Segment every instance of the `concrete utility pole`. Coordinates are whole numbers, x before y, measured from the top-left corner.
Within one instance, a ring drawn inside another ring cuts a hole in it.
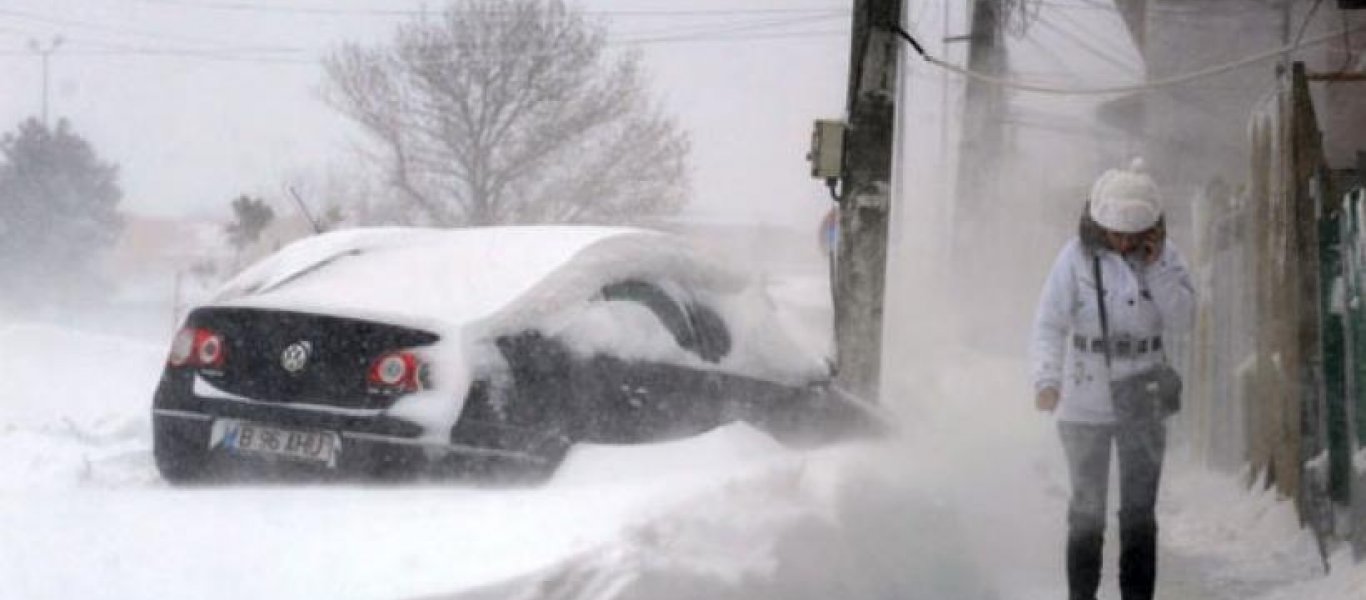
[[[872,402],[878,399],[881,356],[893,148],[900,41],[892,31],[901,24],[902,0],[855,0],[853,14],[850,73],[847,101],[847,131],[844,138],[845,154],[839,203],[840,207],[840,237],[834,284],[835,306],[835,330],[839,372],[835,381],[842,389]]]
[[[1010,342],[1001,337],[1023,318],[1017,306],[1003,306],[998,295],[992,292],[1000,283],[998,267],[1018,258],[1011,255],[1010,232],[999,210],[1005,192],[1000,185],[1004,131],[1003,124],[1005,93],[1001,85],[969,77],[965,83],[964,98],[950,227],[951,240],[948,249],[953,259],[944,275],[949,277],[950,292],[958,303],[961,333],[975,344],[999,346]],[[971,5],[967,69],[990,76],[1001,76],[1005,70],[1005,49],[1001,28],[1006,3],[999,0],[975,0]]]
[[[1002,138],[1001,118],[1004,93],[1000,86],[976,79],[967,79],[956,183],[955,222],[955,244],[964,243],[964,238],[974,238],[973,228],[979,226],[986,206],[997,196],[994,186]],[[975,72],[996,76],[1002,75],[1005,68],[1004,44],[1000,38],[1001,0],[975,0],[972,8],[969,44],[968,68]]]
[[[64,40],[61,35],[57,35],[45,46],[33,39],[29,40],[29,49],[41,56],[42,68],[42,95],[41,112],[43,126],[48,127],[49,85],[49,56],[60,47]]]

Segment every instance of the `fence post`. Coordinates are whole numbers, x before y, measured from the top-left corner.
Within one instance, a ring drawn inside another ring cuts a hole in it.
[[[1272,455],[1270,418],[1272,392],[1271,388],[1273,364],[1271,339],[1273,331],[1270,292],[1274,287],[1270,285],[1270,244],[1271,180],[1273,165],[1272,140],[1279,136],[1279,121],[1262,117],[1253,127],[1253,144],[1250,193],[1251,221],[1251,255],[1248,261],[1248,281],[1255,299],[1253,309],[1255,317],[1253,322],[1262,324],[1254,330],[1254,369],[1240,373],[1244,376],[1240,382],[1249,393],[1245,399],[1248,437],[1247,458],[1250,465],[1250,484],[1260,477],[1269,485],[1275,482]]]
[[[1340,220],[1343,266],[1342,287],[1343,303],[1345,379],[1344,404],[1349,456],[1354,457],[1366,444],[1366,367],[1366,298],[1363,297],[1364,269],[1362,218],[1363,204],[1366,200],[1366,151],[1358,151],[1354,190],[1343,196]],[[1366,469],[1358,469],[1349,458],[1348,494],[1350,533],[1354,559],[1360,561],[1366,558]]]

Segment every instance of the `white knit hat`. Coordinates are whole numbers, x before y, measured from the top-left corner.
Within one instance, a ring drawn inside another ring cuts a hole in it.
[[[1089,206],[1089,212],[1092,219],[1103,228],[1120,233],[1135,233],[1144,231],[1156,225],[1162,214],[1159,198],[1160,193],[1153,179],[1144,172],[1142,159],[1135,159],[1128,169],[1109,169],[1099,176],[1092,188]]]

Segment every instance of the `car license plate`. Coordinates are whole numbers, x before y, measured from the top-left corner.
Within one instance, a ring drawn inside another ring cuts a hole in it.
[[[223,447],[229,451],[262,454],[320,463],[335,466],[340,450],[340,438],[337,433],[329,431],[312,431],[287,429],[239,421],[221,421],[222,426],[220,439]]]

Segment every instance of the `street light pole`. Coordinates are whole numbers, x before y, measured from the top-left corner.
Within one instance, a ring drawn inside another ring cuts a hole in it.
[[[41,106],[42,122],[45,128],[49,125],[48,113],[49,97],[49,56],[59,48],[64,40],[62,36],[58,35],[53,37],[46,46],[33,39],[28,40],[30,50],[40,55],[42,60],[42,102]]]

